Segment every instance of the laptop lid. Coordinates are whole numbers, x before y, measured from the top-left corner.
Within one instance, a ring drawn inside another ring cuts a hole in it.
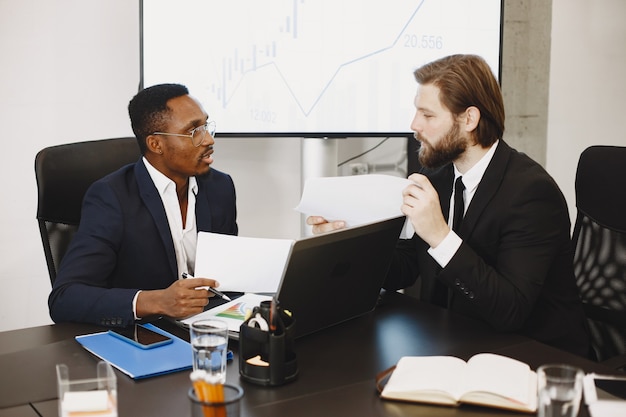
[[[374,309],[404,222],[405,216],[297,240],[293,245],[289,260],[282,278],[277,295],[281,307],[292,312],[296,320],[295,336],[300,337],[362,315]]]

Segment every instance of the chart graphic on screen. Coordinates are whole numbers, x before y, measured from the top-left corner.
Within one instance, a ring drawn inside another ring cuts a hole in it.
[[[472,53],[484,56],[497,77],[500,71],[501,0],[229,0],[150,0],[142,2],[142,84],[147,86],[163,82],[179,82],[187,85],[217,123],[218,134],[320,136],[407,135],[414,110],[413,101],[416,90],[413,71],[422,64],[452,53]]]

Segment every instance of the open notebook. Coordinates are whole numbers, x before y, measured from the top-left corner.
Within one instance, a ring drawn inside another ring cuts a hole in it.
[[[398,217],[293,241],[287,259],[277,291],[275,295],[283,309],[290,310],[296,319],[295,334],[297,338],[364,314],[374,309],[393,254],[394,249],[404,223],[405,217]],[[246,309],[250,309],[273,294],[245,294],[244,296],[179,322],[186,327],[195,320],[209,316],[216,315],[229,321],[231,337],[237,337],[238,328],[245,318]]]

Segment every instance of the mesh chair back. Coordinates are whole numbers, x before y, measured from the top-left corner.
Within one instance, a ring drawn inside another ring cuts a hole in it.
[[[575,183],[577,214],[573,235],[573,239],[576,245],[574,265],[577,283],[592,332],[592,342],[599,360],[604,361],[612,357],[626,353],[626,175],[624,171],[626,167],[626,147],[606,146],[593,146],[588,148],[581,154],[577,170]]]
[[[35,157],[35,172],[38,190],[38,200],[37,217],[47,265],[51,282],[54,283],[58,266],[79,224],[83,197],[88,187],[95,181],[127,164],[135,162],[139,159],[140,153],[137,141],[134,137],[127,137],[66,144],[44,148]]]

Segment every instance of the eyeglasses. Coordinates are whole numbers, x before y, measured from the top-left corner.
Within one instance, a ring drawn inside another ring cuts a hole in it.
[[[216,129],[216,125],[214,121],[209,121],[204,124],[195,128],[190,131],[190,134],[180,134],[161,132],[155,132],[151,134],[156,135],[185,137],[190,138],[192,143],[195,147],[199,147],[202,142],[206,139],[207,132],[211,137],[214,137]]]

